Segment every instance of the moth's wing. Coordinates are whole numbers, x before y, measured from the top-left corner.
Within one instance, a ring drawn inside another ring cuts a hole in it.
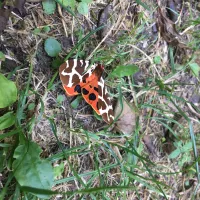
[[[88,104],[90,104],[97,114],[100,115],[100,113],[97,106],[98,106],[98,95],[99,97],[98,90],[98,80],[99,78],[93,74],[91,76],[86,79],[86,83],[82,86],[82,90],[81,92],[83,97]]]
[[[91,79],[88,84],[84,85],[82,88],[82,95],[87,103],[91,105],[94,110],[95,110],[97,114],[102,116],[103,120],[109,124],[113,122],[114,118],[113,108],[106,88],[105,87],[104,81],[102,77],[98,78],[97,76],[93,75],[91,75],[90,78]]]
[[[113,122],[114,118],[113,107],[111,103],[111,98],[110,98],[106,87],[104,81],[105,80],[101,77],[98,83],[98,103],[97,107],[99,112],[103,119],[103,120],[109,124]]]
[[[80,60],[76,59],[71,59],[69,60],[68,60],[60,66],[59,71],[60,78],[62,82],[64,88],[67,94],[67,95],[72,96],[79,94],[81,92],[77,92],[77,85],[81,87],[83,85],[83,81],[93,73],[91,72],[95,69],[95,65],[92,65],[90,69],[85,72],[85,71],[89,65],[89,61]]]

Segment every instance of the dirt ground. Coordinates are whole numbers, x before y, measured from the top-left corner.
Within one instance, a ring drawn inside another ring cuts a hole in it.
[[[89,7],[89,13],[84,16],[76,12],[76,18],[57,4],[56,13],[49,15],[45,14],[42,6],[41,1],[27,0],[25,4],[26,15],[22,18],[11,15],[5,29],[0,36],[0,49],[6,56],[6,61],[1,64],[1,73],[7,75],[14,70],[12,80],[16,82],[19,91],[25,88],[28,80],[30,65],[34,65],[31,80],[31,89],[38,93],[44,104],[44,116],[32,126],[32,131],[29,137],[41,147],[43,151],[40,157],[47,158],[61,151],[49,122],[45,116],[52,118],[56,125],[59,142],[67,149],[88,143],[85,132],[91,134],[90,144],[97,145],[98,159],[93,152],[88,149],[88,153],[74,155],[69,158],[78,174],[89,172],[95,169],[95,160],[99,160],[99,164],[102,168],[108,163],[115,163],[115,158],[112,154],[112,150],[125,168],[119,166],[107,171],[106,185],[123,184],[122,171],[130,169],[135,163],[134,173],[146,178],[132,182],[137,189],[133,191],[129,190],[119,194],[115,191],[109,191],[107,195],[108,199],[157,199],[165,199],[161,194],[146,186],[144,182],[148,182],[149,172],[139,169],[144,167],[144,163],[140,161],[128,165],[123,158],[134,158],[120,146],[126,146],[129,141],[136,142],[137,152],[143,157],[156,164],[156,173],[152,176],[160,183],[165,184],[163,188],[168,199],[193,199],[193,194],[198,200],[200,193],[199,188],[194,195],[194,191],[199,183],[193,165],[195,160],[192,150],[181,153],[175,160],[168,157],[177,147],[174,143],[182,141],[183,145],[191,140],[189,129],[185,115],[191,120],[194,134],[196,138],[197,152],[199,152],[200,114],[199,110],[200,100],[200,94],[199,77],[194,75],[188,65],[191,60],[200,65],[200,41],[199,36],[200,22],[194,23],[195,18],[199,20],[200,12],[200,2],[175,0],[169,1],[150,1],[114,0],[110,2],[106,0],[94,0]],[[61,42],[62,50],[59,57],[62,61],[74,46],[88,33],[104,23],[106,27],[89,38],[76,52],[80,59],[92,59],[103,62],[105,66],[105,76],[114,108],[122,95],[130,105],[133,105],[135,122],[131,122],[131,133],[123,133],[123,125],[111,126],[104,136],[101,132],[107,127],[106,123],[96,118],[92,109],[83,99],[75,109],[70,106],[75,97],[66,97],[58,75],[51,90],[47,90],[49,81],[58,70],[58,66],[53,67],[52,63],[54,59],[48,56],[44,49],[44,41],[51,36]],[[140,71],[130,77],[116,78],[113,82],[106,78],[116,67],[122,64],[136,64]],[[80,187],[75,180],[54,185],[53,189],[60,191],[71,191]],[[72,175],[66,161],[53,162],[54,167],[63,162],[65,167],[63,172],[58,180]],[[32,94],[26,104],[35,103],[37,107],[36,111],[40,109],[39,100]],[[50,29],[48,33],[34,33],[36,28],[42,28],[49,25]],[[105,140],[110,144],[114,143],[119,145],[106,150],[102,147]],[[99,186],[100,179],[95,178],[90,187]],[[57,99],[60,94],[64,98],[60,105]],[[170,93],[174,96],[168,97],[162,91]],[[30,117],[39,113],[29,112]],[[86,176],[82,179],[86,182],[90,178]],[[54,199],[63,199],[58,194]],[[174,8],[178,15],[169,10]],[[94,138],[96,133],[101,139]],[[96,195],[96,199],[104,198]],[[161,60],[155,62],[156,57]],[[121,85],[121,92],[117,89]],[[78,195],[73,199],[79,199]],[[94,199],[89,196],[85,198]],[[171,174],[182,171],[174,175]]]

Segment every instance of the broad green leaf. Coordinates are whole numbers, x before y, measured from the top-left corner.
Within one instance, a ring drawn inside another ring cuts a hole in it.
[[[40,28],[36,28],[33,30],[33,34],[36,35],[40,33],[41,33],[41,29]]]
[[[192,158],[190,154],[186,152],[183,154],[182,154],[181,158],[178,160],[178,164],[181,169],[185,163],[192,162]]]
[[[197,63],[190,63],[189,66],[191,69],[193,73],[196,77],[199,77],[200,67]]]
[[[53,179],[54,175],[53,173],[53,169],[50,162],[46,160],[40,158],[39,156],[42,150],[41,149],[36,143],[30,142],[29,143],[22,145],[18,146],[15,151],[14,154],[14,158],[16,159],[13,163],[13,165],[14,175],[20,185],[21,186],[25,186],[37,188],[50,190],[53,184]],[[49,196],[47,195],[41,195],[35,194],[37,197],[42,198],[49,198]]]
[[[11,105],[12,104],[17,100],[17,89],[15,83],[7,79],[4,75],[0,74],[0,108],[4,108]]]
[[[192,150],[192,142],[190,142],[186,143],[186,144],[182,146],[181,151],[182,153],[187,152],[189,152],[189,150]]]
[[[5,54],[4,56],[3,52],[0,51],[0,61],[5,61]]]
[[[181,65],[177,63],[175,64],[174,65],[175,70],[183,70],[184,66],[185,65]]]
[[[72,101],[71,105],[73,109],[76,109],[81,101],[82,101],[83,97],[80,95],[78,96],[77,96],[75,100]]]
[[[45,13],[49,15],[54,13],[56,8],[56,2],[53,0],[43,0],[42,2],[43,8]]]
[[[48,26],[44,26],[42,29],[42,30],[44,33],[48,33],[50,31],[50,27]]]
[[[160,64],[161,62],[161,57],[159,56],[155,56],[153,60],[155,64]]]
[[[84,15],[88,14],[89,8],[88,9],[88,4],[84,2],[80,2],[78,5],[77,9],[80,14]]]
[[[61,176],[64,171],[64,163],[63,162],[57,166],[53,168],[54,172],[54,177],[57,177]]]
[[[75,8],[76,1],[74,0],[57,0],[58,3],[63,7],[67,7],[67,6],[71,7],[72,10],[76,9]]]
[[[179,141],[174,142],[174,145],[178,148],[182,148],[183,144],[183,142],[181,140]]]
[[[92,2],[94,0],[82,0],[82,2],[84,2],[88,4]]]
[[[13,125],[14,125],[16,117],[14,113],[13,112],[9,112],[0,117],[0,130],[1,130],[11,127]]]
[[[76,1],[74,0],[69,0],[71,1],[67,0],[68,2],[68,6],[70,6],[73,11],[75,8]]]
[[[169,156],[170,159],[173,159],[179,156],[181,152],[180,149],[177,149],[173,151]]]
[[[61,45],[56,39],[52,38],[48,38],[45,42],[45,50],[49,56],[54,57],[55,57],[60,53],[61,49]]]
[[[139,68],[138,70],[138,66],[134,65],[125,65],[127,66],[121,65],[123,66],[117,66],[115,70],[114,68],[114,71],[110,74],[111,76],[120,77],[129,76],[135,74],[137,71],[138,73]]]

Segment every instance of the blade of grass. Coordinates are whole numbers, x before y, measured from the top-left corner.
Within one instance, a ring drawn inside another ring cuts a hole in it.
[[[174,61],[174,57],[173,53],[174,51],[173,47],[170,46],[169,48],[169,52],[170,64],[172,69],[172,73],[175,73],[175,66]]]
[[[57,141],[59,148],[62,150],[63,154],[64,155],[67,162],[70,168],[70,169],[77,178],[77,180],[79,180],[82,185],[85,186],[85,184],[81,178],[78,174],[74,169],[74,168],[70,162],[69,161],[69,157],[65,152],[63,147],[58,138],[57,133],[57,128],[55,123],[53,119],[48,118],[50,117],[45,117],[49,120],[51,127],[51,128]]]
[[[199,169],[198,156],[195,137],[193,130],[193,126],[190,120],[189,123],[190,135],[193,147],[194,156],[195,160],[196,170],[198,183],[196,187],[194,195],[196,195],[197,189],[198,187],[199,189],[200,181],[200,174]]]
[[[73,176],[72,177],[68,177],[63,179],[57,180],[53,183],[56,185],[57,184],[66,183],[70,181],[78,180],[77,179],[77,177]],[[120,165],[118,164],[120,163],[113,163],[115,164],[108,165],[102,168],[100,168],[98,169],[102,172],[106,170],[112,169]],[[92,171],[81,174],[79,174],[80,177],[84,177],[98,175],[98,171],[96,170],[94,171]]]

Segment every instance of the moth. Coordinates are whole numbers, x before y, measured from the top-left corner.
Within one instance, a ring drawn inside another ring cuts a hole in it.
[[[89,61],[76,59],[72,59],[68,60],[59,67],[59,73],[62,84],[67,96],[74,96],[80,94],[82,94],[83,97],[87,103],[91,105],[98,115],[101,115],[104,121],[109,124],[113,122],[114,118],[113,109],[111,102],[111,98],[110,98],[106,88],[102,74],[104,70],[104,67],[100,64],[94,64],[90,66],[90,65]]]

